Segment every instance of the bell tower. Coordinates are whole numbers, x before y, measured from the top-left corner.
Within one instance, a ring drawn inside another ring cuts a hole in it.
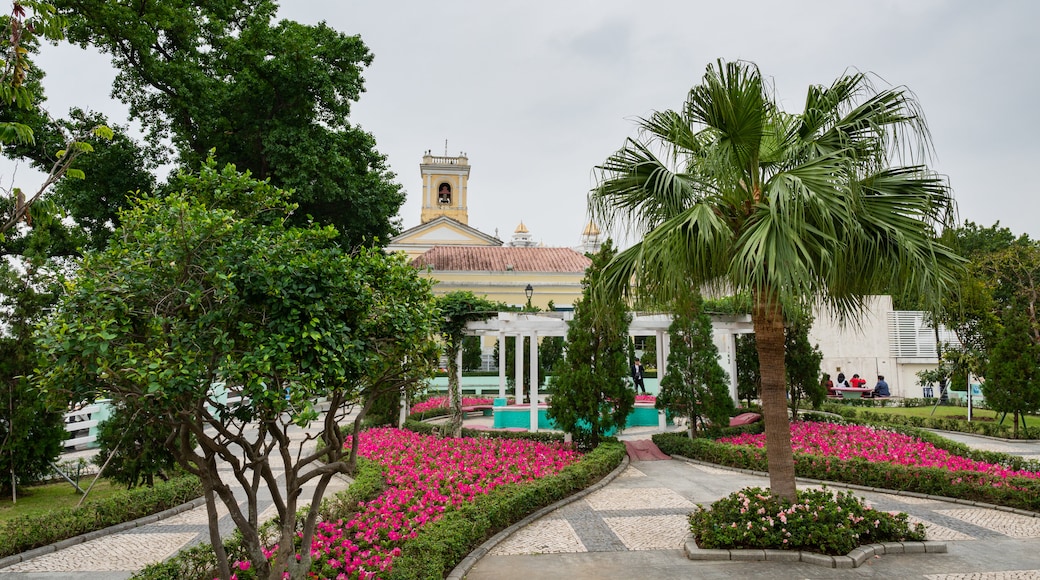
[[[448,217],[468,226],[468,213],[467,202],[470,167],[465,152],[456,157],[434,156],[429,149],[424,155],[420,168],[423,181],[423,200],[420,223],[424,224],[442,216]]]

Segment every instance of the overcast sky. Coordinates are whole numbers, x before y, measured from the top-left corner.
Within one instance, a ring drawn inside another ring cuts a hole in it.
[[[424,151],[468,155],[472,169],[469,187],[469,225],[507,241],[521,219],[536,239],[550,246],[575,246],[587,218],[586,195],[594,183],[593,169],[636,132],[632,120],[658,110],[680,108],[689,89],[700,81],[707,64],[717,59],[754,61],[773,83],[784,110],[800,111],[808,85],[829,83],[850,69],[875,73],[888,85],[908,87],[919,99],[931,129],[936,156],[932,167],[949,177],[963,220],[989,225],[996,223],[1040,239],[1035,164],[1040,158],[1038,83],[1040,1],[871,0],[723,1],[528,0],[524,2],[284,0],[279,16],[310,24],[323,20],[337,30],[361,36],[376,58],[365,74],[367,91],[352,112],[352,121],[371,133],[409,196],[400,213],[405,228],[419,224],[421,185],[418,166]],[[45,84],[51,113],[63,116],[72,104],[106,112],[114,123],[127,124],[125,109],[109,97],[113,75],[106,57],[68,48],[45,48],[39,62],[48,74]]]

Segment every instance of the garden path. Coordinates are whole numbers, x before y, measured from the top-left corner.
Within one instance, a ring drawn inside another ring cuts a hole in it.
[[[555,577],[583,580],[609,577],[670,580],[681,577],[727,580],[734,578],[917,578],[929,580],[1011,580],[1040,579],[1040,518],[956,503],[884,493],[855,491],[879,510],[908,512],[912,520],[924,523],[930,539],[947,542],[948,554],[904,554],[875,557],[856,569],[828,569],[804,563],[711,561],[689,561],[682,550],[687,534],[686,516],[696,504],[707,504],[747,486],[768,487],[768,478],[702,464],[682,461],[639,461],[634,456],[627,469],[603,488],[529,523],[498,544],[465,575],[467,580],[524,580]],[[1010,442],[943,432],[947,436],[974,447],[998,450],[1028,456],[1040,453],[1040,442]],[[627,430],[622,440],[648,439],[653,431]]]

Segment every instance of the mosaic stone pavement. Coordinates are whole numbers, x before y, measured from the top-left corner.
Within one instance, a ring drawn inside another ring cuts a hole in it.
[[[749,484],[749,476],[724,469],[698,464],[678,462],[634,461],[606,487],[554,511],[518,531],[494,547],[488,557],[556,554],[556,555],[659,550],[681,550],[688,536],[687,515],[699,504],[703,505]],[[1007,512],[895,494],[853,491],[877,510],[906,512],[911,523],[924,524],[929,540],[949,542],[952,552],[959,543],[966,549],[994,545],[1004,541],[1040,539],[1040,519]],[[909,574],[905,576],[933,580],[997,580],[1040,579],[1040,568],[971,573],[929,574]],[[678,468],[683,479],[696,479],[700,488],[681,485],[662,486],[663,462]],[[768,485],[764,477],[759,485]]]

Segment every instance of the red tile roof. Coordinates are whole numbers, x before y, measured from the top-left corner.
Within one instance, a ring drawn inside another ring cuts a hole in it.
[[[412,265],[418,267],[430,266],[436,271],[498,271],[583,273],[592,261],[582,254],[569,248],[529,247],[508,247],[438,246],[427,251],[413,260]]]

